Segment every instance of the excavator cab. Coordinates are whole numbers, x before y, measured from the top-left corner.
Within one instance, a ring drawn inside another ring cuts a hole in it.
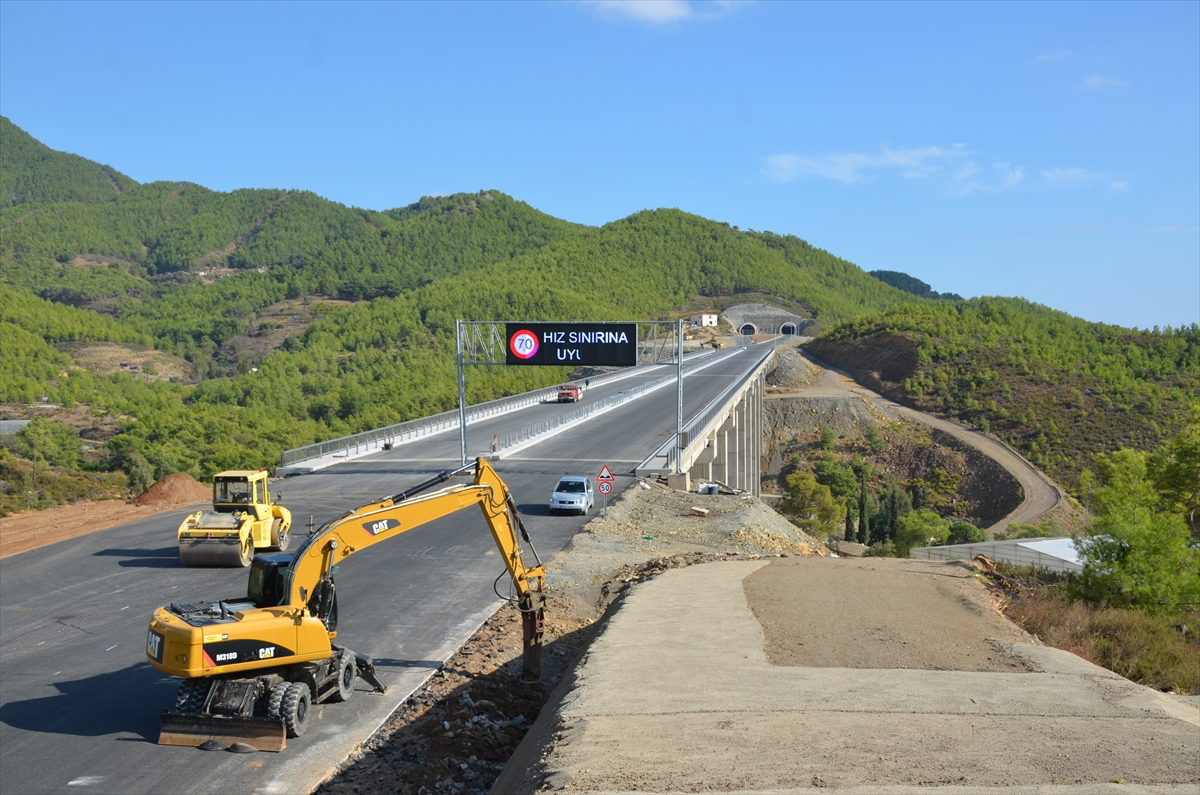
[[[256,555],[251,564],[248,587],[247,599],[259,608],[273,607],[282,604],[287,598],[285,579],[286,572],[293,560],[293,554]]]

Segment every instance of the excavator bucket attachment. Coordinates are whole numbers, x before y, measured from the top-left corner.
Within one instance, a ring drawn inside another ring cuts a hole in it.
[[[235,568],[248,566],[253,555],[246,555],[241,542],[237,539],[198,539],[179,541],[179,558],[185,567],[217,567]]]
[[[259,750],[277,752],[283,751],[286,745],[286,726],[281,718],[234,717],[179,713],[163,710],[161,717],[161,727],[158,744],[195,747],[212,740],[228,745],[238,742],[247,744]]]

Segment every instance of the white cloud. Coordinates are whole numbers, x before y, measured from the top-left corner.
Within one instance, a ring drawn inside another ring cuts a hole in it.
[[[1051,169],[1042,170],[1040,174],[1050,187],[1062,187],[1079,185],[1090,181],[1096,177],[1086,168],[1066,168],[1056,167]]]
[[[1074,54],[1068,50],[1057,50],[1043,53],[1032,59],[1028,62],[1035,63],[1050,63],[1064,60],[1071,57]]]
[[[764,172],[770,179],[780,182],[789,182],[808,177],[818,177],[849,184],[890,173],[904,178],[943,182],[948,194],[961,197],[975,192],[996,192],[1009,189],[1022,181],[1024,173],[1022,167],[1013,168],[1007,163],[995,163],[996,177],[991,179],[979,175],[980,170],[964,144],[956,144],[949,147],[932,146],[908,149],[883,148],[879,153],[833,153],[818,158],[795,154],[780,154],[767,157]]]
[[[1094,74],[1090,75],[1085,75],[1082,82],[1082,89],[1095,92],[1113,88],[1127,86],[1129,82]]]
[[[944,172],[948,164],[963,153],[957,146],[952,148],[929,147],[916,149],[896,150],[885,148],[878,154],[848,153],[835,153],[816,158],[792,154],[775,155],[767,158],[767,175],[772,179],[785,182],[809,176],[817,176],[835,180],[847,184],[861,180],[881,171],[893,170],[908,178],[928,178]]]
[[[1131,186],[1131,183],[1126,181],[1115,181],[1110,184],[1110,189],[1115,193],[1126,193]]]
[[[593,6],[601,17],[612,19],[628,19],[655,24],[668,23],[693,16],[694,10],[687,0],[585,0],[585,4]]]
[[[1014,187],[1024,179],[1024,167],[1013,168],[1010,163],[995,163],[993,167],[996,177],[992,181],[985,178],[975,179],[978,170],[972,160],[963,167],[955,176],[948,187],[948,194],[960,198],[975,193],[996,193],[1008,190]]]

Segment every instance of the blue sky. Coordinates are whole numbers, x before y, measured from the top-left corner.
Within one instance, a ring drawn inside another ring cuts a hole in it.
[[[899,270],[961,295],[1018,295],[1090,320],[1143,327],[1200,323],[1200,2],[958,4],[725,2],[336,3],[29,3],[0,1],[0,112],[50,146],[110,164],[140,181],[186,179],[221,191],[244,187],[304,188],[347,204],[384,210],[439,193],[497,188],[561,219],[599,225],[647,208],[674,207],[746,228],[794,234],[868,269]]]

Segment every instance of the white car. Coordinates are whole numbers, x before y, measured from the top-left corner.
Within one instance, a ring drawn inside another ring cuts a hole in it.
[[[565,476],[560,479],[553,492],[549,504],[549,509],[551,514],[558,512],[570,512],[585,515],[594,507],[594,490],[590,478],[579,476]]]

